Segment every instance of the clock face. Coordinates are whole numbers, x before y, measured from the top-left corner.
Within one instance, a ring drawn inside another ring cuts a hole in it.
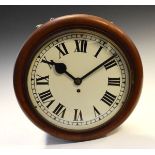
[[[62,32],[49,39],[36,52],[31,61],[27,78],[27,87],[30,100],[31,100],[32,106],[38,114],[52,125],[56,126],[61,129],[76,132],[87,131],[101,126],[114,117],[121,109],[127,100],[130,89],[130,77],[129,66],[127,61],[121,50],[112,40],[103,35],[93,31],[81,29],[74,29],[72,30]]]

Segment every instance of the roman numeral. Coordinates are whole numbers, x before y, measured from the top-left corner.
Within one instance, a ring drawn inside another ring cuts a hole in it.
[[[39,93],[39,95],[42,101],[43,102],[49,99],[50,98],[54,97],[53,96],[50,90],[48,90],[41,93]]]
[[[38,75],[37,74],[38,78],[36,78],[36,84],[39,85],[49,85],[49,75],[47,76],[43,76],[43,77]]]
[[[104,66],[106,70],[113,67],[113,66],[117,65],[117,64],[113,56],[111,57],[105,61]]]
[[[65,106],[59,103],[57,107],[54,109],[53,113],[57,115],[57,116],[61,116],[61,118],[64,118],[64,115],[66,110]]]
[[[49,108],[55,100],[51,100],[51,101],[44,102],[44,103],[48,103],[46,107]]]
[[[94,56],[95,57],[97,58],[99,54],[103,48],[103,47],[100,46],[98,50]],[[105,41],[103,45],[106,44]]]
[[[108,105],[111,106],[115,100],[116,98],[116,96],[112,94],[107,91],[106,91],[104,95],[104,96],[100,99]]]
[[[49,65],[50,69],[52,68],[52,62],[47,60],[46,57],[44,57],[41,62]]]
[[[46,106],[48,109],[55,100],[53,98],[52,100],[53,96],[50,90],[46,90],[48,91],[45,91],[41,93],[39,93],[39,96],[43,103],[45,103],[48,105]],[[50,99],[50,100],[49,101],[49,99]],[[47,103],[48,103],[49,104],[47,104]]]
[[[62,54],[64,56],[68,54],[69,54],[67,49],[64,43],[62,43],[60,44],[56,46],[54,46],[58,49],[59,53],[59,59],[60,59]]]
[[[120,86],[120,78],[109,78],[108,76],[108,85],[116,86]]]
[[[94,110],[95,117],[96,117],[100,115],[100,113],[95,106],[93,106]]]
[[[81,110],[77,109],[74,109],[74,120],[72,121],[83,121],[82,113]]]
[[[76,47],[75,52],[82,52],[86,53],[87,43],[87,41],[85,40],[75,40]]]

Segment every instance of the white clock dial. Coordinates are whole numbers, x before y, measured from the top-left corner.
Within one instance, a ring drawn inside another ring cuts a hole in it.
[[[27,82],[29,96],[34,108],[42,117],[53,125],[65,130],[84,131],[99,127],[115,116],[120,110],[128,96],[130,90],[129,86],[130,86],[129,80],[130,80],[128,64],[121,51],[109,38],[93,31],[78,29],[64,32],[50,39],[38,50],[36,55],[32,58],[32,62],[28,73]]]

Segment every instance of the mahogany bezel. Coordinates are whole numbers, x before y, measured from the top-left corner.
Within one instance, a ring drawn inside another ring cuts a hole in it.
[[[39,28],[35,30],[25,43],[20,52],[16,61],[13,80],[15,93],[19,103],[22,109],[32,122],[37,126],[46,132],[52,135],[63,139],[75,141],[81,141],[95,139],[104,136],[124,122],[131,113],[136,105],[138,101],[141,92],[143,79],[143,70],[141,60],[138,52],[134,44],[124,32],[117,26],[110,22],[106,20],[96,16],[81,14],[75,14],[73,15],[69,15],[61,17],[51,20],[44,24]],[[56,127],[52,125],[47,121],[40,116],[33,108],[30,100],[28,95],[27,84],[26,79],[31,61],[31,56],[35,54],[36,50],[46,39],[55,34],[67,30],[73,29],[76,28],[82,28],[92,30],[97,32],[103,34],[112,40],[123,52],[129,64],[130,71],[131,75],[131,90],[128,99],[124,105],[118,113],[110,120],[105,124],[96,129],[84,132],[77,132],[67,131]]]

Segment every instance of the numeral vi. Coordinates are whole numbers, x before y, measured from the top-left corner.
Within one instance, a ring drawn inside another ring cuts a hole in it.
[[[72,121],[83,121],[83,118],[81,110],[77,109],[74,109],[74,120]]]

